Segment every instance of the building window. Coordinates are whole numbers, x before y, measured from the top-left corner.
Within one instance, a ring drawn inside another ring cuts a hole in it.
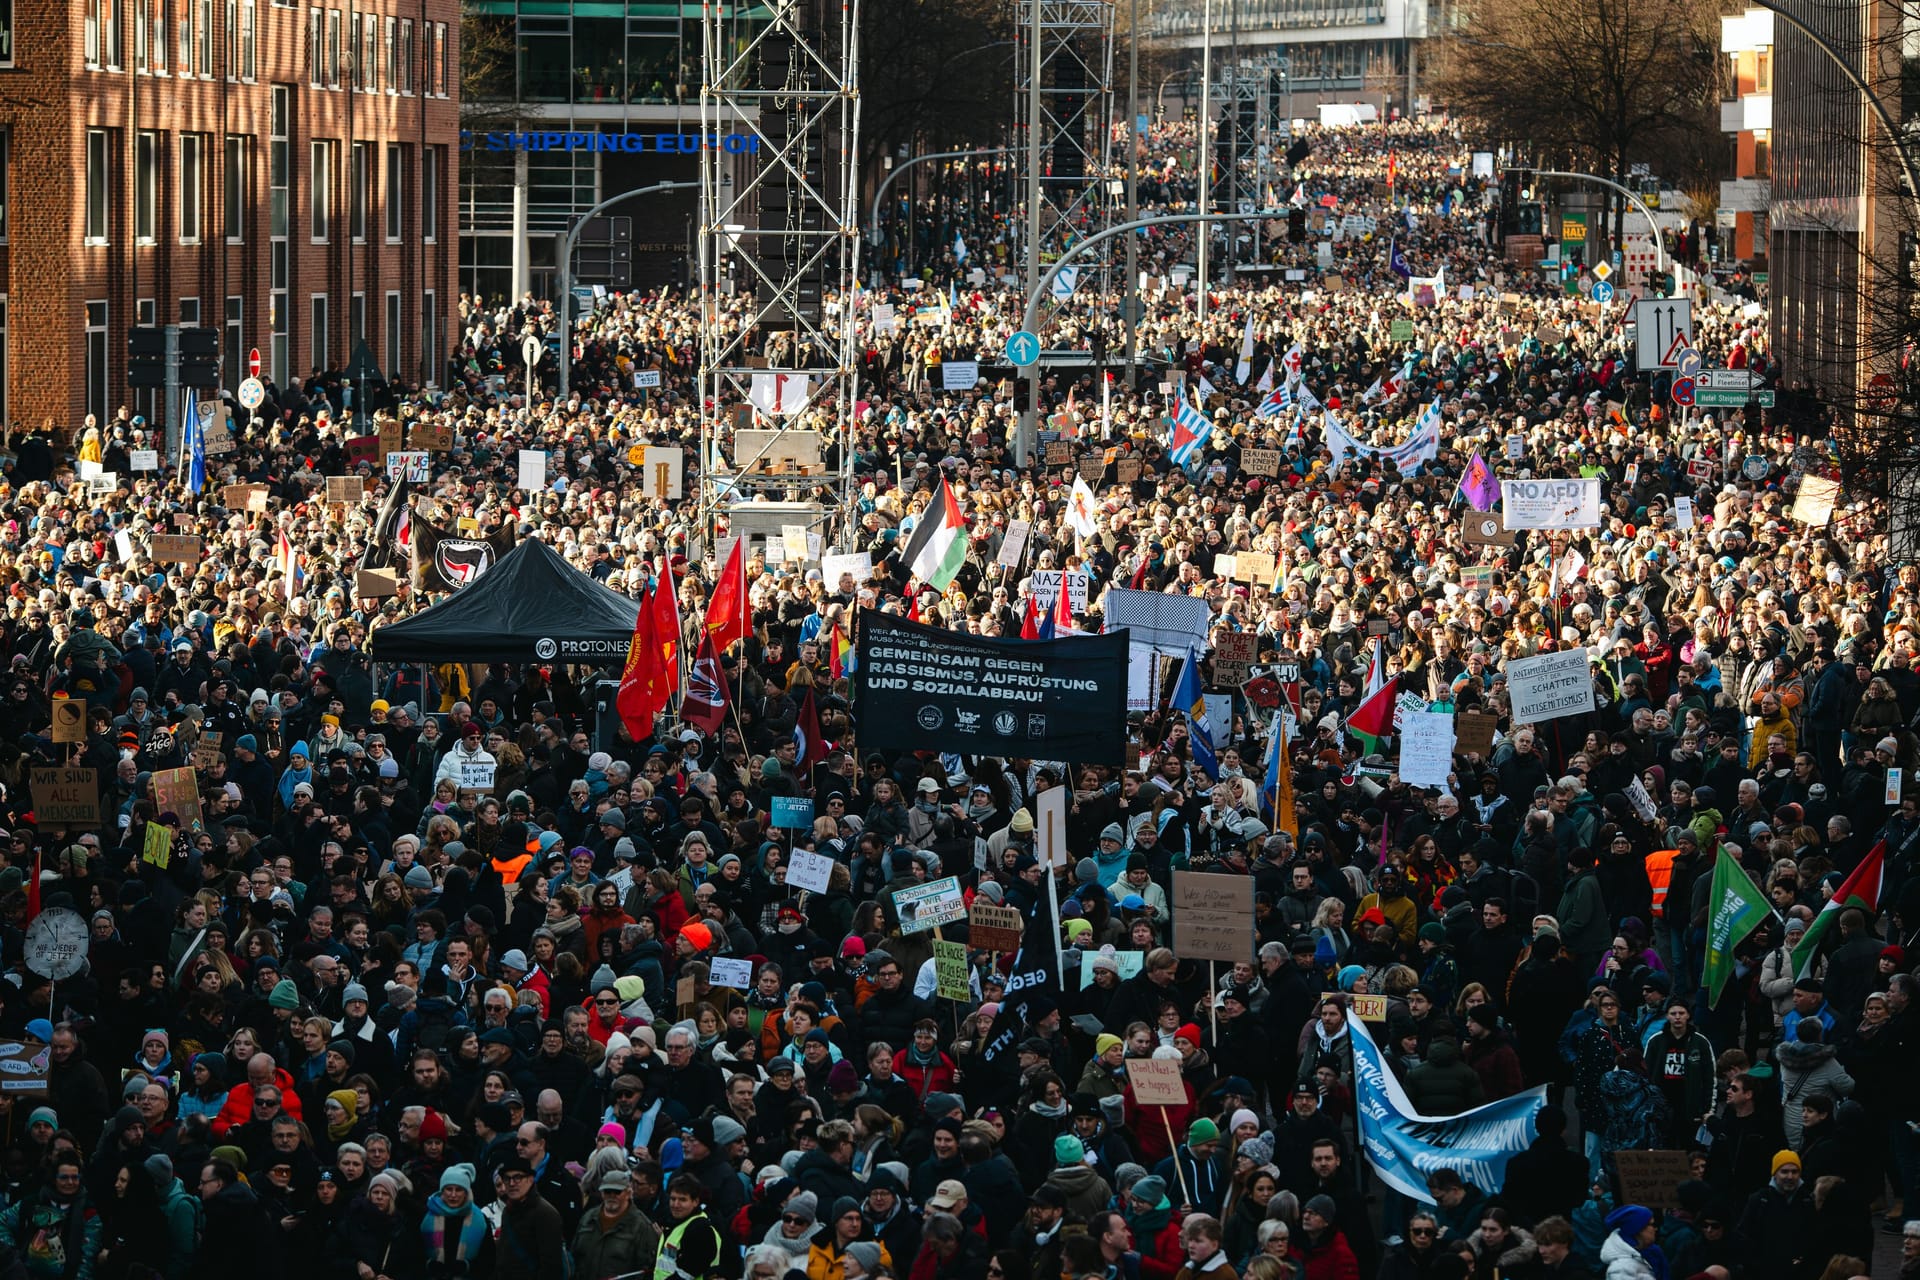
[[[326,21],[327,44],[326,53],[326,86],[337,90],[340,86],[342,46],[342,13],[337,10],[328,10]]]
[[[201,236],[202,176],[203,135],[195,134],[180,134],[179,139],[179,234],[182,243],[197,243]]]
[[[200,299],[196,297],[188,297],[179,299],[179,324],[197,327],[200,323],[201,310]]]
[[[143,131],[136,135],[134,172],[135,182],[134,202],[135,236],[137,243],[152,243],[156,237],[158,176],[157,172],[159,144],[158,135]]]
[[[400,24],[400,49],[399,64],[401,75],[401,93],[410,96],[414,91],[413,36],[413,19],[401,19]]]
[[[239,0],[226,0],[224,37],[225,57],[224,75],[229,80],[237,79],[240,59],[239,48]]]
[[[350,184],[350,238],[355,243],[363,243],[366,238],[370,180],[370,144],[355,141],[352,145]]]
[[[386,149],[386,178],[385,237],[388,243],[396,243],[402,238],[404,223],[404,185],[405,175],[402,146],[390,143]]]
[[[225,300],[225,328],[223,358],[223,367],[230,371],[236,371],[244,368],[243,322],[244,298],[240,296],[228,296]]]
[[[424,291],[422,317],[422,344],[420,353],[423,385],[430,388],[437,385],[439,364],[437,307],[436,290]]]
[[[324,11],[317,8],[309,10],[307,41],[307,57],[310,87],[321,87],[323,83],[323,43]]]
[[[198,61],[198,74],[211,79],[213,73],[213,41],[212,32],[214,9],[213,0],[197,0],[196,38]]]
[[[1770,131],[1755,131],[1753,147],[1753,177],[1771,179],[1770,146]]]
[[[171,31],[171,0],[153,0],[153,14],[151,28],[153,70],[159,74],[166,75],[168,64],[168,37]],[[187,68],[183,62],[182,71]]]
[[[106,424],[109,419],[109,344],[107,339],[110,304],[105,300],[95,300],[84,303],[85,333],[85,399],[87,412],[93,415],[97,424]]]
[[[422,96],[432,96],[434,92],[434,48],[435,28],[433,23],[423,23],[421,33],[422,57],[422,69],[420,79]]]
[[[324,294],[312,294],[310,299],[311,351],[311,368],[318,372],[325,372],[330,368],[328,350],[328,297]]]
[[[399,81],[397,62],[398,52],[397,21],[393,16],[384,19],[384,89],[390,94],[397,93]]]
[[[121,44],[119,0],[99,0],[98,19],[101,64],[113,70],[121,69]]]
[[[377,92],[379,87],[379,61],[378,44],[379,24],[375,15],[368,14],[362,22],[358,48],[357,82],[362,90],[368,92]]]
[[[311,142],[311,238],[314,243],[324,243],[328,240],[330,204],[330,143],[322,141]]]
[[[13,7],[12,0],[0,0],[0,66],[13,66]]]
[[[88,244],[107,244],[109,236],[111,158],[108,133],[103,130],[89,130],[86,142],[86,199],[84,237]]]
[[[256,56],[256,0],[243,0],[242,13],[242,78],[248,82],[255,79],[257,69]]]
[[[225,156],[223,193],[224,233],[226,241],[231,244],[245,243],[248,217],[247,139],[240,135],[227,135],[225,142]]]
[[[149,38],[149,23],[148,0],[133,0],[134,16],[134,51],[136,71],[143,73],[149,70],[148,48]]]
[[[182,0],[177,36],[178,42],[177,65],[180,75],[191,75],[195,68],[193,45],[193,24],[197,7],[196,0]]]
[[[437,49],[437,65],[438,97],[448,97],[450,90],[450,73],[449,28],[447,23],[436,24],[438,28]]]
[[[421,220],[422,238],[425,243],[436,243],[437,237],[439,194],[442,148],[429,145],[423,151],[421,210]]]
[[[390,379],[398,381],[401,361],[401,317],[402,313],[401,296],[398,292],[388,292],[385,296],[386,321],[385,330],[385,371]]]

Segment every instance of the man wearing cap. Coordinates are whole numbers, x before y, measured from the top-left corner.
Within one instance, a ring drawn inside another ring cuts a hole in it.
[[[1756,1280],[1788,1280],[1808,1273],[1808,1268],[1823,1265],[1823,1259],[1815,1255],[1816,1210],[1810,1189],[1803,1185],[1801,1157],[1790,1149],[1782,1149],[1772,1157],[1770,1181],[1749,1196],[1735,1230],[1735,1241],[1744,1251],[1748,1275]]]
[[[578,1280],[604,1280],[641,1271],[652,1263],[660,1245],[659,1230],[633,1202],[631,1173],[624,1169],[615,1169],[603,1175],[598,1184],[599,1211],[584,1215],[572,1239],[573,1275]]]
[[[734,1214],[748,1202],[748,1189],[737,1164],[745,1155],[746,1129],[729,1115],[702,1116],[681,1132],[684,1161],[681,1171],[699,1179],[705,1193],[705,1204],[718,1222],[731,1222]]]
[[[468,721],[462,727],[459,739],[440,761],[433,778],[433,785],[437,786],[440,781],[450,779],[459,784],[463,769],[468,765],[490,767],[496,764],[495,757],[483,748],[483,728],[477,721]]]
[[[503,1207],[495,1242],[496,1280],[546,1280],[566,1274],[564,1256],[565,1235],[561,1215],[537,1190],[535,1165],[522,1153],[517,1152],[500,1161],[494,1175],[496,1190]]]

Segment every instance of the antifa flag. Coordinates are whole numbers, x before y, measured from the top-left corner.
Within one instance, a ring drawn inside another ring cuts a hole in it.
[[[989,1031],[989,1039],[981,1054],[988,1065],[1011,1051],[1029,1024],[1056,1006],[1063,988],[1057,949],[1058,927],[1048,900],[1043,894],[1027,917],[1019,950],[1015,952],[1000,1008]]]
[[[717,733],[725,719],[729,703],[728,687],[720,669],[713,636],[705,633],[701,639],[697,654],[689,669],[687,689],[683,695],[680,710],[681,719],[707,734]]]
[[[412,514],[411,509],[411,483],[403,476],[392,482],[379,510],[371,536],[361,558],[360,567],[367,570],[387,569],[404,560],[409,553]]]
[[[514,547],[514,532],[512,526],[504,526],[485,536],[446,533],[416,517],[412,522],[412,580],[415,591],[455,592],[477,581]]]

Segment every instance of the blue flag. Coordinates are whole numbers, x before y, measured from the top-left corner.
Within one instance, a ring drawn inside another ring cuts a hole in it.
[[[1547,1093],[1543,1086],[1452,1116],[1423,1116],[1415,1111],[1398,1079],[1389,1071],[1363,1019],[1348,1016],[1354,1065],[1355,1102],[1362,1150],[1385,1184],[1404,1195],[1427,1204],[1435,1203],[1426,1186],[1426,1174],[1442,1168],[1453,1168],[1464,1182],[1492,1195],[1505,1185],[1508,1160],[1528,1149],[1535,1134],[1534,1118]]]
[[[1412,276],[1412,271],[1403,254],[1397,247],[1397,241],[1390,241],[1389,258],[1389,269],[1397,276],[1404,280],[1410,280]]]
[[[206,457],[205,444],[206,432],[212,421],[215,405],[210,402],[192,405],[187,415],[186,442],[188,452],[187,487],[190,493],[199,495],[206,486]]]
[[[1190,741],[1193,763],[1211,779],[1217,779],[1219,774],[1218,760],[1214,747],[1213,733],[1199,676],[1197,655],[1190,649],[1173,694],[1173,706],[1187,716],[1190,729]]]

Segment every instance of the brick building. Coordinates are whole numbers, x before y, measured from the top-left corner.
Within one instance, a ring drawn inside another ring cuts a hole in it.
[[[331,0],[338,8],[287,5],[268,0],[0,0],[0,419],[20,427],[50,420],[62,431],[128,403],[154,417],[156,395],[127,386],[127,331],[136,324],[196,324],[221,329],[223,385],[237,385],[250,348],[261,352],[262,376],[278,383],[346,365],[362,336],[389,379],[439,383],[456,317],[459,9],[455,0]]]

